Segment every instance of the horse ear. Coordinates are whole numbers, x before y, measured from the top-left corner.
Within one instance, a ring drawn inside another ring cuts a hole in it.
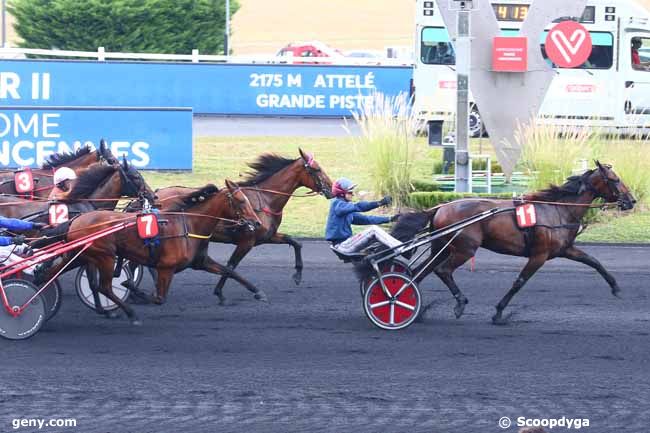
[[[225,182],[226,186],[230,192],[233,192],[237,187],[233,182],[228,179],[226,179]]]
[[[128,170],[129,166],[127,161],[126,156],[127,155],[123,154],[123,168],[126,170]]]
[[[599,160],[596,160],[594,161],[596,165],[598,168],[598,169],[602,170],[603,168],[603,167]]]
[[[309,156],[300,148],[299,147],[299,152],[302,158],[305,162],[308,162],[309,160]]]
[[[103,154],[106,150],[107,144],[104,138],[101,138],[100,141],[100,153],[102,153]]]

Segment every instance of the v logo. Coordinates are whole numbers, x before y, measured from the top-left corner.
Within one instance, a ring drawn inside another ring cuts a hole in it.
[[[567,63],[571,63],[572,59],[580,49],[585,41],[587,36],[585,31],[581,29],[576,29],[568,40],[563,30],[553,30],[551,33],[551,38],[556,45],[558,50]]]

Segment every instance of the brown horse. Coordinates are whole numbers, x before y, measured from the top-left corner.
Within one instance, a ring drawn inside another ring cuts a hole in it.
[[[120,197],[146,198],[152,202],[156,196],[139,172],[124,159],[122,163],[106,165],[101,163],[96,163],[80,171],[78,177],[64,202],[68,204],[68,209],[70,216],[98,209],[114,209]],[[50,202],[43,200],[30,200],[22,199],[12,196],[0,195],[0,215],[7,217],[25,219],[41,222],[48,222],[48,211]]]
[[[227,264],[230,269],[234,269],[253,247],[262,244],[288,244],[294,248],[296,272],[293,277],[296,284],[301,282],[303,265],[301,254],[302,245],[290,236],[277,232],[282,220],[284,207],[297,189],[303,186],[330,199],[332,181],[311,155],[299,149],[300,157],[296,159],[288,159],[272,154],[261,155],[256,161],[248,164],[253,171],[247,174],[247,178],[238,184],[251,202],[261,222],[261,226],[254,232],[228,229],[222,222],[216,225],[211,238],[212,242],[228,243],[237,245]],[[156,194],[164,210],[176,203],[175,196],[193,190],[181,187],[171,187],[157,190]],[[219,281],[215,291],[222,305],[225,300],[222,290],[229,275],[224,274]]]
[[[164,303],[174,274],[188,268],[198,269],[221,275],[227,274],[254,292],[254,286],[233,271],[219,264],[210,258],[207,251],[210,237],[217,223],[226,219],[230,226],[251,230],[261,225],[247,198],[237,185],[227,180],[225,189],[220,191],[213,185],[209,185],[184,197],[178,206],[171,207],[160,213],[160,234],[155,249],[140,239],[136,225],[129,226],[120,231],[97,240],[79,257],[99,270],[99,291],[122,308],[135,325],[140,323],[132,309],[113,294],[111,282],[113,277],[116,255],[125,258],[131,262],[153,267],[157,270],[156,295],[150,300],[158,304]],[[136,215],[106,211],[96,211],[80,215],[71,222],[67,234],[67,241],[73,241],[107,226],[135,220]]]
[[[477,248],[482,247],[503,254],[528,257],[528,261],[511,288],[496,307],[493,323],[502,324],[508,321],[501,315],[513,297],[546,261],[554,258],[561,257],[582,263],[595,269],[609,284],[614,295],[618,294],[620,290],[615,279],[596,259],[573,245],[580,228],[582,219],[595,199],[601,198],[608,202],[616,202],[622,210],[632,209],[636,201],[630,191],[611,168],[596,161],[597,168],[586,172],[582,175],[570,177],[565,184],[523,196],[523,202],[534,203],[537,224],[529,229],[520,229],[516,223],[515,211],[502,213],[466,227],[442,254],[430,264],[425,262],[412,271],[418,283],[433,271],[447,286],[457,301],[454,310],[457,318],[461,316],[468,301],[453,279],[453,272],[476,254]],[[513,207],[513,201],[478,199],[474,200],[461,200],[436,207],[430,210],[402,215],[391,234],[403,241],[408,241],[427,226],[433,231],[490,209]],[[451,237],[434,240],[431,251],[432,257]]]
[[[99,148],[93,151],[89,146],[84,146],[73,152],[61,154],[53,154],[46,160],[41,169],[37,169],[31,170],[32,174],[34,187],[33,196],[41,198],[47,198],[53,186],[53,174],[56,169],[63,166],[71,168],[75,171],[86,168],[93,164],[100,162],[104,162],[110,164],[120,164],[108,148],[104,139],[101,139]],[[0,173],[0,194],[17,194],[14,176],[17,170],[2,170]]]

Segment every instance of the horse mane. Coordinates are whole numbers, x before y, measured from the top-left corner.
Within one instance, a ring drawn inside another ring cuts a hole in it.
[[[421,211],[417,212],[411,212],[400,215],[400,216],[397,222],[393,227],[391,231],[391,235],[402,242],[405,242],[412,239],[415,235],[426,227],[431,218],[431,214],[427,211]]]
[[[56,153],[51,155],[47,159],[42,165],[42,169],[52,169],[73,161],[78,158],[85,155],[89,154],[92,150],[90,146],[87,145],[72,152],[60,153]]]
[[[261,155],[253,162],[246,164],[254,171],[245,172],[245,178],[241,181],[237,183],[241,186],[254,186],[266,180],[281,170],[287,167],[296,161],[298,159],[291,159],[285,158],[276,154],[266,153]]]
[[[196,205],[203,202],[206,198],[215,194],[219,192],[219,188],[213,184],[208,184],[194,191],[193,191],[182,198],[180,202],[171,206],[166,212],[171,212],[184,210],[188,208]]]
[[[67,197],[68,200],[72,200],[76,199],[89,197],[105,179],[114,173],[117,169],[116,167],[111,165],[96,164],[83,171],[78,176],[76,181]]]
[[[570,176],[565,183],[559,186],[551,184],[548,188],[538,191],[526,194],[523,196],[524,200],[543,201],[557,201],[568,196],[576,196],[581,193],[581,189],[584,183],[584,180],[592,174],[594,170],[589,170],[581,175]]]

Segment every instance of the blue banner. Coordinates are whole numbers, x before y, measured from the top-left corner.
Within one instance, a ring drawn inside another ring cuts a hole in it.
[[[113,153],[121,158],[123,154],[132,165],[139,169],[192,170],[192,109],[152,109],[126,108],[122,109],[100,108],[63,108],[59,107],[25,108],[0,107],[0,166],[6,167],[39,166],[51,153],[68,152],[85,145],[98,146],[101,138],[106,139]]]
[[[289,116],[348,116],[362,104],[363,99],[374,92],[380,92],[388,96],[395,96],[409,91],[412,67],[296,65],[180,63],[16,60],[1,60],[0,65],[0,105],[11,106],[190,107],[198,114]]]

